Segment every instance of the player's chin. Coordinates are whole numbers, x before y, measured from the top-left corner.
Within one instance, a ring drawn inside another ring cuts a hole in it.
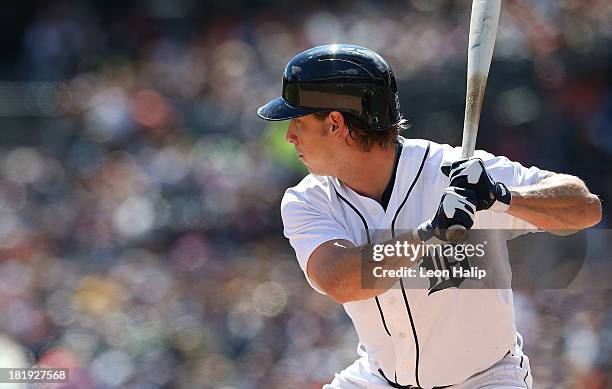
[[[303,163],[306,168],[307,169],[309,173],[316,175],[319,175],[316,170],[317,169],[313,169],[312,167],[305,163]]]
[[[301,160],[304,165],[308,171],[310,173],[314,175],[324,175],[326,174],[322,174],[321,170],[316,168],[316,167],[311,165],[307,163],[303,160]]]
[[[298,156],[298,160],[312,173],[311,168],[312,168],[309,163],[308,163],[304,157],[305,156]]]
[[[300,156],[299,159],[304,165],[308,171],[310,173],[314,175],[318,175],[320,176],[327,175],[326,170],[321,168],[320,164],[314,163],[313,163],[302,156]]]

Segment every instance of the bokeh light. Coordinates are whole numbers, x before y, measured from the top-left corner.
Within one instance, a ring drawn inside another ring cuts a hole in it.
[[[466,53],[470,3],[433,0],[295,3],[283,0],[271,2],[221,1],[203,3],[189,1],[44,3],[12,2],[2,31],[6,42],[0,62],[0,307],[0,367],[36,365],[71,366],[71,383],[56,388],[212,388],[235,389],[320,387],[356,358],[357,338],[349,318],[339,306],[309,287],[282,232],[279,203],[285,189],[296,184],[307,172],[284,137],[288,124],[263,122],[256,117],[257,107],[280,93],[282,68],[295,53],[317,45],[346,42],[371,47],[390,61],[398,81],[402,112],[413,124],[403,135],[459,145],[464,107]],[[604,200],[604,228],[610,225],[609,199],[612,194],[612,91],[611,87],[612,3],[604,0],[586,1],[504,1],[477,145],[523,163],[578,175]],[[578,292],[518,290],[514,296],[518,329],[523,333],[537,387],[610,387],[612,380],[612,295],[607,291]]]

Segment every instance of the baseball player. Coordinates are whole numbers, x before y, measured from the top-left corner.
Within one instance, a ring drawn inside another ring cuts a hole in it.
[[[601,216],[600,202],[578,178],[533,167],[527,168],[506,158],[478,150],[473,158],[459,161],[460,149],[425,140],[403,138],[398,133],[407,126],[400,113],[397,89],[392,69],[380,55],[366,48],[349,45],[327,45],[310,49],[293,57],[284,70],[281,96],[261,107],[257,114],[265,120],[290,120],[286,137],[310,172],[298,185],[286,191],[281,206],[284,231],[311,286],[344,306],[359,336],[358,359],[334,377],[327,389],[386,388],[531,388],[532,380],[528,357],[522,352],[522,339],[515,328],[512,292],[509,288],[489,289],[462,288],[442,277],[422,288],[409,287],[407,279],[389,277],[378,281],[374,287],[363,288],[362,257],[380,242],[392,245],[400,240],[415,247],[434,241],[445,242],[449,240],[448,228],[514,230],[579,230],[598,223]],[[406,258],[392,254],[390,266],[423,267],[427,258]],[[499,250],[499,256],[507,255],[507,251]]]

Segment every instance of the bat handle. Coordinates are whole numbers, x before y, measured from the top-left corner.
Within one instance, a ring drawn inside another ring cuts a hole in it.
[[[462,159],[470,158],[474,154],[480,117],[482,108],[483,98],[487,80],[487,73],[478,73],[471,75],[468,79],[464,123],[462,142]]]
[[[465,242],[468,238],[469,230],[464,227],[465,226],[459,225],[452,225],[446,230],[446,234],[447,242],[454,244],[461,244]]]

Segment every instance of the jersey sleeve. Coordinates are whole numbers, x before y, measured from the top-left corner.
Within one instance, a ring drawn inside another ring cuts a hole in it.
[[[295,251],[298,262],[305,275],[308,282],[318,292],[325,294],[308,276],[307,271],[307,263],[313,251],[323,243],[333,240],[346,240],[354,243],[352,239],[344,227],[337,222],[330,214],[330,212],[326,212],[323,204],[318,204],[312,199],[306,200],[301,195],[288,190],[283,197],[281,204],[281,213],[284,229],[284,235],[288,238],[291,245]]]
[[[517,162],[511,161],[506,157],[494,155],[484,151],[479,150],[475,152],[475,156],[482,159],[488,172],[495,181],[502,182],[509,187],[520,187],[532,185],[553,174],[552,172],[533,166],[528,168]],[[484,211],[480,223],[481,228],[509,229],[516,230],[538,230],[535,226],[522,219],[513,216],[506,213],[498,213],[490,211]]]

